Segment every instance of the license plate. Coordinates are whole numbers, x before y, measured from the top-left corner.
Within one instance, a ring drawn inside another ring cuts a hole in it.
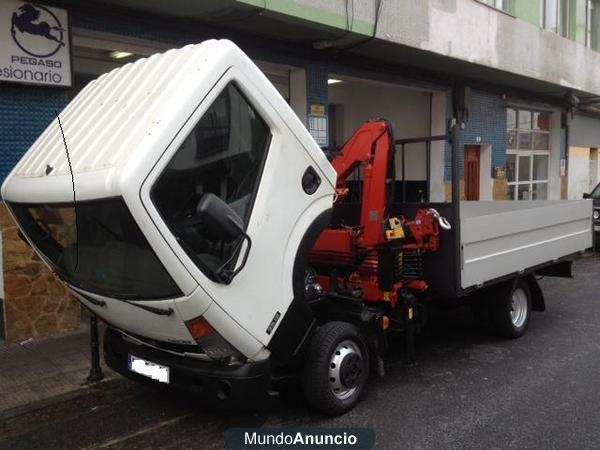
[[[595,225],[594,227],[594,231],[600,231],[600,225]]]
[[[131,371],[153,379],[162,383],[169,383],[169,367],[164,366],[142,359],[130,354],[128,357],[128,366]]]

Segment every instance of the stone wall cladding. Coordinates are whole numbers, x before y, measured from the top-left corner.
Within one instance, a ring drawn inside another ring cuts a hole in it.
[[[508,186],[506,178],[502,177],[503,178],[497,178],[493,180],[493,200],[509,200],[508,193]]]
[[[561,177],[561,200],[567,200],[568,198],[568,178],[566,175],[565,177]]]
[[[452,182],[450,181],[446,181],[445,184],[445,201],[448,202],[452,202]],[[465,181],[461,180],[459,181],[460,199],[462,201],[466,201],[466,199],[464,189],[464,182]]]
[[[56,335],[65,333],[77,329],[81,322],[81,309],[80,305],[57,279],[29,246],[19,238],[16,227],[5,206],[0,205],[0,227],[2,231],[4,282],[5,293],[4,304],[6,312],[6,337],[9,342],[31,337]]]

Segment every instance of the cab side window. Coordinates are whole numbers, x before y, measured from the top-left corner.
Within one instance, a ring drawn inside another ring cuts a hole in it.
[[[235,243],[228,244],[212,240],[204,233],[202,224],[195,217],[196,206],[204,193],[212,193],[218,196],[237,212],[246,227],[249,221],[252,206],[258,187],[271,136],[269,127],[234,84],[230,83],[215,100],[177,151],[152,189],[152,199],[167,225],[185,251],[206,275],[214,279],[214,272],[228,260],[235,248]]]

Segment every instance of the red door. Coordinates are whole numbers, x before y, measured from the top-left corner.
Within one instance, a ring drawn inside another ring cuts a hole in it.
[[[464,180],[465,200],[479,200],[480,172],[480,147],[476,145],[465,145],[464,172]]]

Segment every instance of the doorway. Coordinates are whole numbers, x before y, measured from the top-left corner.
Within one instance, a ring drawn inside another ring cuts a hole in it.
[[[470,201],[478,201],[480,197],[480,148],[478,145],[465,145],[464,168],[464,182],[465,200]]]

